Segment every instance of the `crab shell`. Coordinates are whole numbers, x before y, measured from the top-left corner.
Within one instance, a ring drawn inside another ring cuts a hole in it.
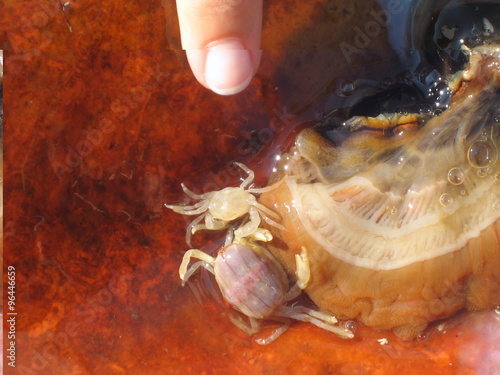
[[[227,246],[219,252],[214,265],[214,272],[217,283],[224,297],[233,307],[247,316],[258,319],[262,319],[272,316],[274,311],[280,307],[285,301],[285,296],[288,291],[288,279],[282,267],[263,247],[249,241],[242,240],[239,244],[233,243]]]
[[[426,119],[416,116],[404,117],[353,118],[345,125],[354,130],[348,139],[338,145],[326,140],[312,129],[305,129],[298,137],[295,144],[298,161],[276,190],[261,195],[259,202],[281,214],[284,231],[269,227],[275,238],[267,247],[292,275],[295,267],[294,256],[305,245],[309,255],[311,278],[305,291],[318,306],[342,319],[357,319],[366,325],[380,329],[392,329],[400,338],[413,339],[432,321],[450,316],[462,308],[477,310],[500,304],[500,161],[497,153],[500,142],[500,50],[495,46],[472,49],[468,68],[454,79],[455,92],[449,107],[441,115]],[[359,130],[378,127],[386,132]]]

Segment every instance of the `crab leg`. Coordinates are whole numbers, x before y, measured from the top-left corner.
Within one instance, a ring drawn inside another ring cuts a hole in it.
[[[283,306],[275,312],[276,316],[281,316],[283,317],[301,321],[311,323],[321,328],[336,334],[344,338],[353,338],[354,334],[349,330],[334,324],[337,323],[337,319],[332,315],[316,311],[303,306]]]
[[[188,212],[199,208],[206,204],[206,202],[204,201],[200,201],[193,205],[171,205],[165,204],[165,208],[166,207],[178,213],[185,214],[184,212]]]
[[[211,230],[218,230],[222,229],[227,226],[227,222],[225,221],[219,220],[214,218],[212,214],[208,212],[205,218],[206,229]]]
[[[283,323],[283,325],[279,327],[274,331],[273,331],[271,335],[266,338],[260,338],[255,340],[255,342],[261,345],[267,345],[271,343],[277,339],[280,336],[289,328],[291,323],[289,319],[278,318],[274,318],[272,319]]]
[[[282,183],[283,183],[284,179],[281,179],[281,180],[271,185],[261,188],[254,188],[248,189],[248,193],[249,192],[253,194],[260,194],[265,193],[271,191],[276,188]]]
[[[178,211],[174,209],[173,210],[184,215],[190,215],[188,216],[196,215],[200,214],[204,212],[208,209],[210,201],[204,201],[200,206],[194,209],[190,210],[191,209],[185,210],[180,210]]]
[[[272,217],[276,219],[280,219],[280,216],[275,212],[262,204],[255,202],[253,205],[261,211],[267,215]]]
[[[250,221],[241,226],[235,231],[235,235],[236,241],[244,237],[246,237],[250,235],[256,231],[259,226],[261,222],[260,216],[258,210],[254,207],[249,208],[249,213]]]
[[[184,183],[181,183],[181,186],[185,194],[191,198],[197,200],[204,200],[208,198],[209,198],[212,193],[212,192],[205,193],[201,194],[196,194],[186,187]]]
[[[236,165],[241,168],[244,172],[248,174],[248,177],[241,183],[240,188],[245,189],[251,184],[254,179],[254,172],[250,169],[241,163],[235,162],[235,166]]]
[[[264,220],[267,223],[281,230],[285,230],[285,229],[282,225],[268,217],[266,214],[260,211],[261,207],[266,207],[259,204],[258,203],[255,207],[258,209],[261,216]]]
[[[194,228],[196,228],[198,223],[203,220],[206,215],[206,214],[202,215],[201,215],[192,221],[189,225],[186,231],[186,242],[190,247],[191,245],[191,237],[194,232],[193,233]]]
[[[179,268],[179,275],[184,284],[195,271],[201,266],[205,268],[212,273],[214,273],[213,266],[215,259],[211,256],[199,250],[195,249],[191,249],[186,251],[183,257],[183,259]],[[201,260],[191,266],[189,269],[187,268],[190,262],[192,257],[196,258]]]
[[[306,322],[312,323],[318,327],[326,330],[336,334],[344,338],[353,338],[354,334],[349,330],[341,327],[337,325],[333,325],[329,324],[306,313],[301,313],[295,314],[295,313],[290,316],[294,319]]]
[[[296,284],[301,290],[305,289],[310,279],[311,274],[310,273],[310,269],[309,262],[305,246],[304,248],[303,246],[301,254],[295,254],[296,264],[296,272],[297,280]]]
[[[260,328],[260,324],[258,320],[254,318],[250,317],[249,316],[249,321],[250,325],[244,322],[244,321],[240,316],[232,314],[230,314],[229,317],[230,321],[238,328],[245,332],[246,334],[251,335],[252,335],[258,332]]]

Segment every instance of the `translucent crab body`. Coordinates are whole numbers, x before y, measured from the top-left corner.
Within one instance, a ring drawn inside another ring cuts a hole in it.
[[[186,242],[190,244],[192,234],[199,230],[220,230],[232,228],[232,223],[239,218],[244,221],[234,232],[235,242],[247,237],[262,241],[268,241],[273,238],[268,230],[261,228],[261,217],[270,225],[283,229],[280,224],[275,221],[279,216],[271,210],[257,202],[256,195],[273,190],[275,186],[270,186],[263,188],[250,188],[254,178],[254,172],[241,163],[234,163],[248,175],[238,187],[228,187],[202,194],[195,194],[182,183],[182,189],[188,197],[197,202],[191,205],[164,205],[171,210],[184,215],[197,216],[188,227],[186,234]],[[199,223],[204,220],[204,224]]]

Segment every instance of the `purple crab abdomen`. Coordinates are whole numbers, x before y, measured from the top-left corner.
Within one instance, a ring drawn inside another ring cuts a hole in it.
[[[238,244],[231,244],[220,251],[215,262],[214,269],[217,283],[224,297],[233,307],[249,317],[260,319],[271,316],[276,309],[283,304],[286,291],[286,286],[282,277],[283,272],[279,272],[276,265],[269,259],[246,246]]]

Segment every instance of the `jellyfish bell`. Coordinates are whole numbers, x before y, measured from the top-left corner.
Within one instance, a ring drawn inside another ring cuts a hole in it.
[[[500,160],[497,153],[500,143],[500,45],[474,47],[470,52],[468,68],[447,80],[453,94],[447,110],[438,115],[409,115],[387,114],[375,118],[355,117],[345,122],[340,130],[331,134],[312,128],[306,129],[299,134],[292,151],[286,171],[276,177],[285,180],[277,189],[261,195],[259,202],[281,214],[284,229],[270,228],[274,237],[268,248],[292,275],[295,271],[295,256],[305,246],[309,255],[311,278],[305,291],[320,308],[329,311],[341,319],[356,319],[368,326],[380,329],[390,329],[403,339],[415,338],[432,321],[450,316],[461,309],[477,310],[500,305]]]

